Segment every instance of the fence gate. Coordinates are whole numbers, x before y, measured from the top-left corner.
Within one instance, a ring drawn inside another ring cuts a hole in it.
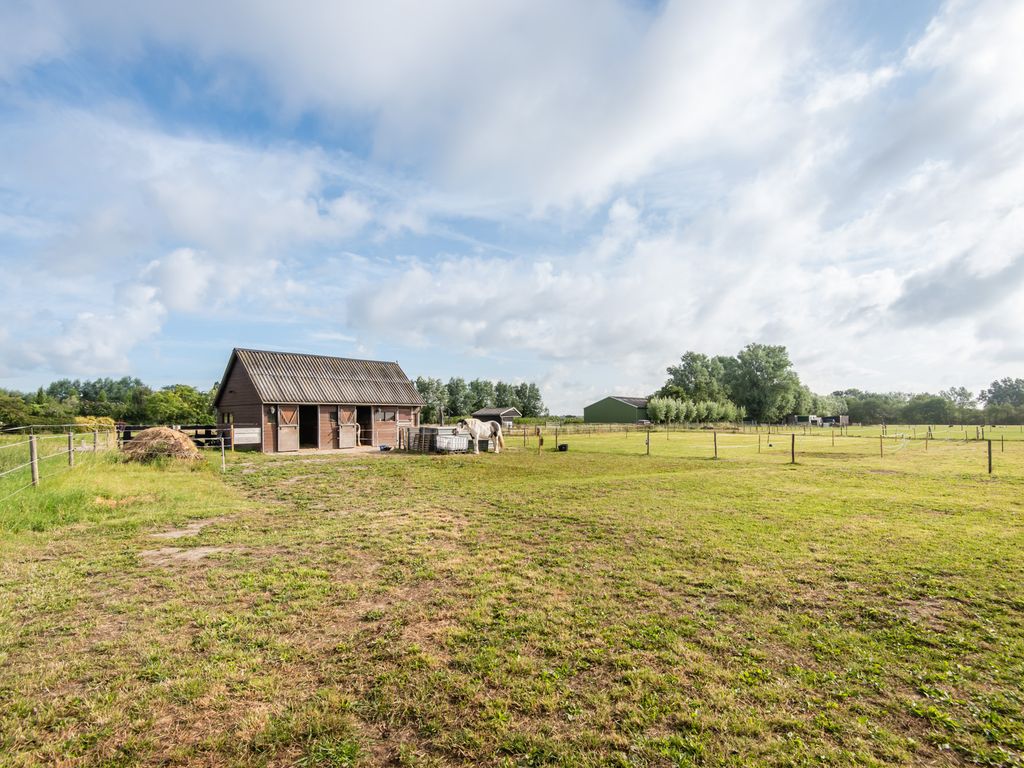
[[[278,405],[278,452],[299,451],[299,439],[298,406],[292,405]]]

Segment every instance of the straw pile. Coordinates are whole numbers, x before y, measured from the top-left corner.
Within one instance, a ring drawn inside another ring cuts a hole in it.
[[[167,458],[184,461],[201,461],[202,455],[189,437],[182,432],[165,427],[152,427],[144,430],[133,436],[131,440],[124,444],[123,451],[126,458],[133,461],[148,462],[160,458]]]

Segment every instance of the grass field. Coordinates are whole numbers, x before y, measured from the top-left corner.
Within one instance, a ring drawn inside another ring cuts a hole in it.
[[[622,766],[1021,765],[1024,752],[1024,443],[1008,439],[988,476],[984,443],[886,440],[882,457],[875,438],[797,437],[798,464],[789,465],[789,438],[748,435],[719,435],[719,461],[709,433],[655,433],[648,457],[645,434],[570,436],[567,454],[514,442],[502,456],[306,455],[283,459],[236,453],[227,470],[129,466],[101,454],[0,506],[0,765],[618,765]]]

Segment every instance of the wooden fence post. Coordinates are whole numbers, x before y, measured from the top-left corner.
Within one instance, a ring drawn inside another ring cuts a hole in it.
[[[34,434],[30,434],[29,446],[32,484],[34,486],[38,486],[39,482],[39,467],[38,458],[37,439]]]
[[[646,434],[646,455],[650,456],[650,429],[648,426]]]
[[[95,454],[98,450],[98,430],[93,430],[93,453]]]
[[[884,458],[884,445],[883,438],[880,434],[880,458]]]
[[[791,433],[791,464],[795,464],[795,433]]]
[[[222,466],[222,472],[226,471],[225,445],[225,441],[223,436],[220,437],[220,443]]]
[[[714,448],[714,458],[716,459],[718,458],[717,435],[717,431],[713,432]]]
[[[73,432],[68,431],[68,438],[67,442],[68,446],[68,461],[69,467],[74,467],[74,436]]]
[[[760,455],[761,451],[761,435],[758,431],[758,452]]]

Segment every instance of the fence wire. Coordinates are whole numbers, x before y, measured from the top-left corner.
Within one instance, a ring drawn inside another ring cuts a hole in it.
[[[6,434],[0,435],[0,440],[29,437],[9,442],[0,442],[0,502],[5,502],[37,485],[43,485],[48,481],[82,465],[82,461],[75,460],[75,454],[81,455],[83,459],[100,451],[112,450],[117,443],[112,438],[114,433],[109,430],[66,431],[54,434],[26,434],[31,428],[6,429]],[[34,477],[18,487],[13,486],[31,473]],[[36,469],[33,471],[33,450]],[[60,458],[64,461],[51,461]],[[19,434],[12,434],[16,429]]]

